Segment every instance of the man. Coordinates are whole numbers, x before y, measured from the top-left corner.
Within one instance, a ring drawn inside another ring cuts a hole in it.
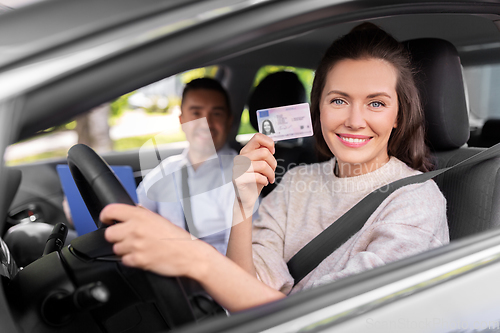
[[[165,159],[145,177],[137,189],[139,204],[163,216],[178,226],[186,229],[195,237],[200,238],[211,244],[220,252],[225,254],[232,220],[232,209],[234,201],[234,189],[231,181],[232,169],[232,160],[237,153],[225,143],[232,123],[232,117],[228,94],[218,81],[206,78],[194,80],[187,84],[182,95],[180,122],[190,146],[180,155],[174,156]]]

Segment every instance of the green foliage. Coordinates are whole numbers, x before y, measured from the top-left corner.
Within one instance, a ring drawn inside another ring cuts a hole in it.
[[[253,127],[250,122],[249,112],[248,109],[245,109],[242,114],[238,135],[241,134],[249,134],[258,132],[253,128]]]
[[[128,101],[129,97],[133,95],[136,92],[134,91],[127,94],[121,96],[114,101],[110,103],[111,113],[111,117],[116,118],[121,116],[125,111],[129,109],[129,105]]]
[[[68,130],[74,130],[76,127],[76,121],[72,121],[64,125],[64,128]]]
[[[56,132],[67,130],[74,130],[76,127],[76,121],[70,121],[68,123],[56,126],[51,127],[37,132],[38,137],[45,134],[49,134],[58,131]]]
[[[209,66],[207,67],[199,68],[187,71],[181,74],[180,75],[180,79],[183,84],[186,84],[194,79],[206,77],[213,78],[216,76],[218,70],[218,66]]]

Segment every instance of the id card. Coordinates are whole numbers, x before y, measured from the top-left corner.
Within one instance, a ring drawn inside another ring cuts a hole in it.
[[[266,109],[257,111],[257,116],[259,132],[269,136],[275,141],[291,139],[303,137],[312,136],[313,134],[312,124],[310,111],[308,103],[304,103],[300,104],[286,106]]]

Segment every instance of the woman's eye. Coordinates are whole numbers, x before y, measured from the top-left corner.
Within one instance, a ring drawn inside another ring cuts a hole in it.
[[[385,106],[382,102],[374,101],[375,102],[371,102],[370,105],[371,106],[375,108],[379,108],[380,107]]]
[[[334,99],[330,102],[335,105],[341,105],[346,103],[341,99]]]

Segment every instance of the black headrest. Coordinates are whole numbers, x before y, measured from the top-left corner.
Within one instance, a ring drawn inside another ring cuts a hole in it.
[[[428,142],[433,151],[438,151],[454,149],[459,147],[466,143],[469,137],[469,128],[467,104],[460,60],[458,53],[453,44],[445,40],[430,38],[406,41],[406,45],[411,53],[413,63],[417,69],[417,82],[421,95],[426,121]]]
[[[488,119],[484,124],[481,131],[481,138],[486,139],[490,139],[500,141],[500,119]]]
[[[304,86],[303,85],[295,73],[282,71],[270,74],[261,81],[251,94],[248,105],[251,125],[258,131],[258,128],[256,112],[257,110],[283,106],[297,104],[307,102],[307,98]]]

